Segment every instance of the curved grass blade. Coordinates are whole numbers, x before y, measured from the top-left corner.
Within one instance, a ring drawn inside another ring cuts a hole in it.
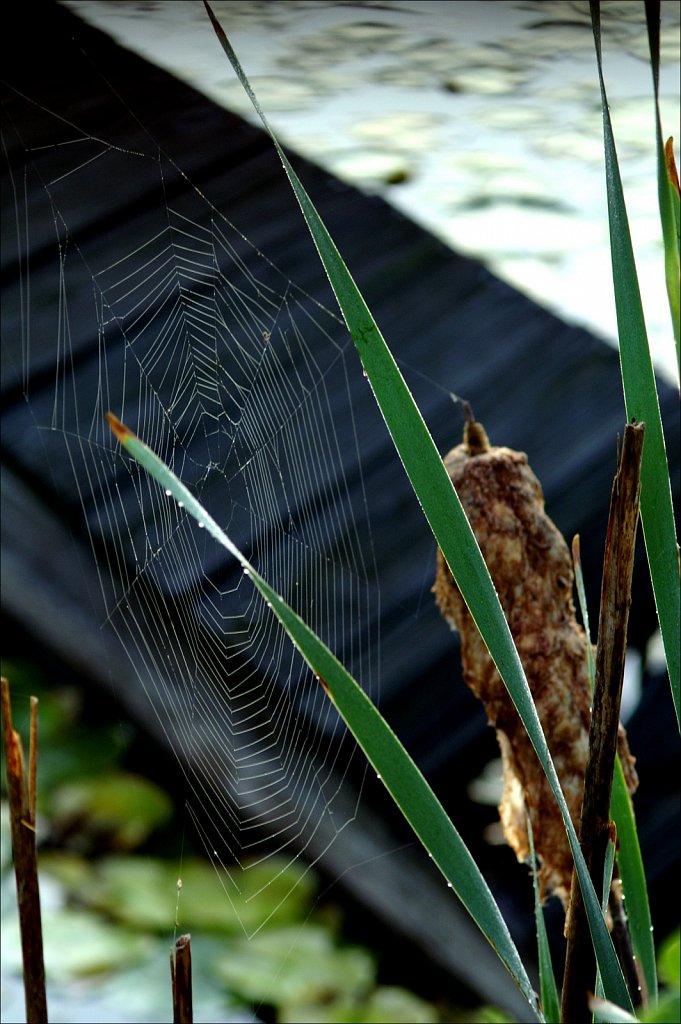
[[[539,975],[540,981],[541,1005],[548,1024],[560,1024],[560,1001],[554,974],[543,909],[541,904],[538,879],[538,871],[535,852],[531,820],[528,815],[527,821],[529,846],[533,880],[534,900],[534,908],[537,937]]]
[[[621,764],[618,757],[615,764],[611,802],[611,814],[616,824],[618,839],[617,861],[626,901],[627,917],[632,941],[652,1006],[656,1003],[658,996],[658,985],[653,932],[646,880],[632,804],[625,782]]]
[[[615,843],[611,837],[608,841],[604,863],[603,874],[602,899],[601,901],[602,911],[605,914],[607,910],[612,881],[615,856]],[[599,972],[597,975],[595,992],[596,998],[603,998],[603,988]],[[594,1012],[594,1024],[608,1024],[608,1017],[600,1015],[597,1009]]]
[[[586,638],[586,654],[588,673],[591,690],[593,692],[595,677],[595,664],[593,647],[591,636],[587,601],[581,562],[580,536],[576,534],[573,538],[572,545],[572,553],[576,587],[581,615]]]
[[[627,789],[619,758],[616,754],[611,801],[611,816],[615,823],[618,837],[617,861],[626,901],[628,922],[634,950],[641,968],[649,997],[654,1005],[658,997],[658,985],[654,941],[647,887],[632,801]],[[588,610],[581,564],[579,540],[578,534],[573,540],[572,549],[576,583],[581,614],[587,640],[587,657],[590,682],[593,690],[595,669],[590,634]]]
[[[123,447],[202,526],[236,559],[283,626],[291,640],[310,666],[397,804],[445,877],[515,980],[538,1021],[543,1021],[532,986],[500,911],[477,865],[435,794],[397,737],[357,683],[325,645],[256,570],[185,486],[154,452],[109,412],[106,419]]]
[[[681,630],[681,589],[679,585],[679,562],[669,472],[655,380],[648,342],[625,203],[603,75],[601,47],[599,4],[591,0],[590,5],[597,60],[603,115],[607,197],[614,287],[620,348],[620,364],[628,419],[646,423],[646,435],[641,472],[641,518],[652,583],[678,725],[680,716],[681,656],[678,640]]]
[[[679,183],[673,153],[673,139],[664,144],[659,102],[660,32],[660,0],[647,0],[645,7],[653,78],[656,124],[657,171],[658,179],[658,197],[663,238],[665,263],[665,277],[677,355],[677,371],[681,378],[681,311],[680,236],[681,222]]]
[[[206,0],[203,1],[220,43],[275,146],[302,211],[394,443],[437,542],[525,726],[561,812],[576,867],[597,958],[609,998],[630,1008],[629,994],[578,841],[516,648],[480,550],[431,436],[399,370],[363,298],[315,208],[274,135],[234,51]]]

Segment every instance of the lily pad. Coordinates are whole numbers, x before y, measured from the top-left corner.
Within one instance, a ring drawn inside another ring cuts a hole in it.
[[[134,964],[148,957],[153,947],[152,941],[148,938],[113,925],[86,911],[63,908],[42,914],[44,955],[48,978],[60,979],[104,973]],[[3,927],[3,959],[6,967],[20,974],[22,967],[19,927],[16,919],[10,919]]]
[[[384,986],[376,988],[365,1000],[351,1002],[345,998],[324,1004],[304,1005],[290,1004],[279,1010],[278,1017],[279,1024],[436,1024],[439,1018],[436,1008],[415,995],[400,987]]]
[[[79,895],[98,908],[136,928],[162,932],[172,930],[177,923],[181,929],[232,934],[251,934],[265,924],[284,924],[307,916],[315,888],[313,877],[304,867],[291,864],[282,858],[274,858],[242,868],[237,866],[229,873],[216,871],[211,863],[197,858],[185,859],[181,865],[153,858],[113,856],[103,859],[97,864],[88,888]]]
[[[71,838],[79,849],[98,848],[103,844],[110,848],[121,850],[133,849],[141,844],[153,830],[169,820],[173,812],[173,804],[168,795],[156,785],[140,776],[121,772],[111,772],[104,775],[79,779],[62,785],[53,794],[50,807],[54,829],[58,835]]]
[[[217,961],[215,967],[217,974],[233,991],[249,1001],[281,1007],[288,1005],[322,1004],[342,996],[348,1000],[366,995],[374,983],[375,967],[373,959],[367,951],[354,947],[338,948],[329,930],[317,925],[307,924],[303,927],[295,926],[263,930],[252,938],[230,942],[223,958]]]

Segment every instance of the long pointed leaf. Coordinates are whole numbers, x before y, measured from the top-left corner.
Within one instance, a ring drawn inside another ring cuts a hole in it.
[[[608,841],[604,863],[602,894],[602,899],[601,904],[604,915],[607,909],[612,882],[613,871],[615,855],[615,844],[611,837]],[[594,1024],[608,1024],[608,1019],[607,1015],[603,1016],[597,1008],[594,1012]],[[600,976],[600,972],[597,974],[595,994],[597,998],[603,998],[603,988]]]
[[[681,630],[681,589],[679,585],[679,562],[669,472],[655,380],[648,342],[625,203],[603,75],[600,30],[600,13],[598,3],[591,0],[591,11],[603,113],[607,197],[614,287],[620,348],[620,359],[627,418],[646,423],[646,435],[641,472],[641,518],[652,583],[678,724],[680,715],[681,657],[678,640]]]
[[[516,707],[539,758],[561,812],[575,863],[599,966],[609,998],[630,1008],[630,997],[579,844],[517,651],[488,571],[460,503],[424,421],[391,354],[356,285],[317,212],[272,131],[234,51],[206,0],[203,1],[217,36],[240,81],[274,143],[306,221],[394,443],[437,542]]]
[[[664,146],[659,100],[660,29],[660,0],[647,0],[645,4],[653,80],[656,127],[656,139],[658,186],[658,197],[663,238],[665,262],[665,277],[677,355],[677,371],[681,378],[681,324],[680,225],[680,207],[679,184],[673,157],[672,139]]]
[[[528,815],[527,821],[528,829],[528,837],[533,880],[534,908],[537,938],[539,975],[540,979],[541,1005],[548,1024],[560,1024],[560,1001],[554,974],[547,931],[540,897],[537,865],[531,820]]]
[[[626,910],[633,946],[641,968],[650,999],[654,1005],[658,997],[658,986],[652,923],[645,875],[632,804],[627,788],[619,757],[615,764],[611,802],[611,815],[616,823],[618,839],[617,861],[626,901]]]
[[[358,684],[317,636],[256,570],[186,487],[152,450],[109,412],[107,419],[118,440],[135,460],[203,527],[236,559],[283,626],[292,641],[310,666],[397,804],[445,877],[512,975],[538,1021],[543,1021],[532,986],[500,911],[474,860],[435,794],[397,737]]]

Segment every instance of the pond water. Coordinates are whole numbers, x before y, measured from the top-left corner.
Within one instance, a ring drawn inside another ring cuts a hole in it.
[[[614,344],[615,329],[603,168],[602,123],[592,34],[586,0],[463,0],[452,2],[396,0],[339,4],[314,0],[217,0],[213,5],[281,141],[345,180],[379,194],[456,249],[482,259],[490,269],[565,318],[584,325]],[[665,288],[657,201],[651,76],[643,5],[626,0],[605,0],[602,6],[605,70],[654,361],[670,380],[676,378],[676,362]],[[255,122],[255,116],[208,24],[202,4],[189,0],[149,0],[125,3],[66,0],[72,10],[140,54],[182,78],[220,104]],[[664,135],[677,134],[679,119],[679,4],[662,3],[662,114]]]

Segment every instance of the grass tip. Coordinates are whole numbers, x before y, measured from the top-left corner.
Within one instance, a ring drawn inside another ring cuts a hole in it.
[[[120,443],[124,444],[127,439],[134,436],[133,432],[120,421],[112,412],[108,411],[105,416],[106,421]]]

